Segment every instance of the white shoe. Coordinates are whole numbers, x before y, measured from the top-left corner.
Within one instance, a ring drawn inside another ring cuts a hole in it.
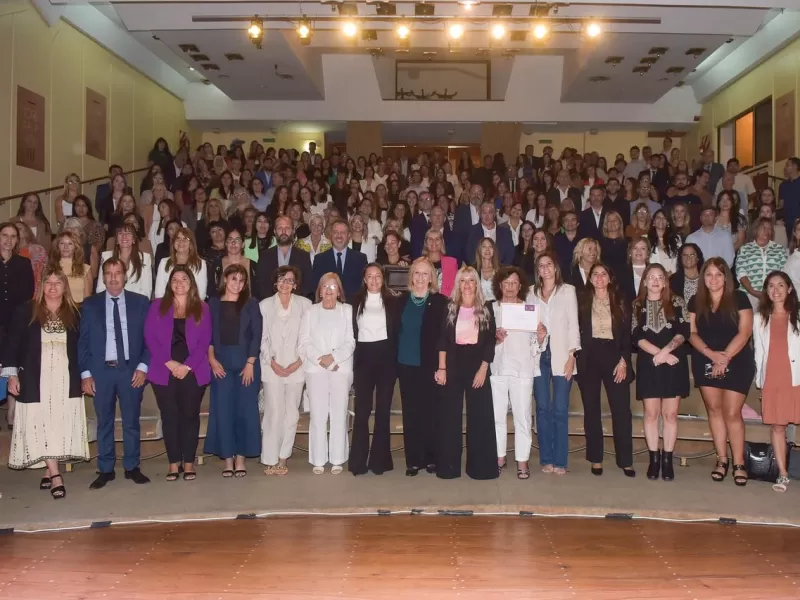
[[[314,466],[316,467],[313,467],[312,471],[314,475],[320,475],[324,474],[326,468],[322,467]]]
[[[333,465],[331,469],[331,474],[333,475],[337,475],[342,473],[343,469],[344,468],[340,465]]]

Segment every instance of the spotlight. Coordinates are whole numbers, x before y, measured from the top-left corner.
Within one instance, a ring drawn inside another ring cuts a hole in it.
[[[600,26],[597,22],[589,22],[585,30],[588,37],[592,38],[596,38],[601,34],[602,30]]]
[[[396,36],[401,40],[407,40],[410,34],[410,28],[406,23],[401,23],[395,28]]]
[[[538,40],[542,40],[546,38],[549,33],[549,29],[547,25],[543,22],[539,22],[534,25],[533,30],[533,34],[534,38]]]
[[[348,21],[343,24],[342,31],[345,36],[349,38],[354,38],[358,32],[358,28],[354,21]]]
[[[459,0],[459,4],[463,6],[465,10],[470,11],[472,10],[473,6],[475,6],[479,4],[479,0]]]
[[[261,50],[261,46],[263,39],[263,21],[256,15],[251,21],[247,31],[248,36],[257,48]]]
[[[311,30],[309,22],[305,19],[302,19],[298,25],[296,31],[301,44],[302,45],[309,45],[311,40]]]
[[[459,23],[453,23],[448,28],[448,34],[451,39],[455,40],[459,40],[464,34],[465,30],[463,25]]]
[[[502,40],[506,34],[506,30],[505,26],[501,23],[495,23],[491,28],[491,35],[494,40]]]

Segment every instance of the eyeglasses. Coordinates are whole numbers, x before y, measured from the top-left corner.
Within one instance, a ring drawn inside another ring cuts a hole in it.
[[[228,243],[234,244],[238,244],[242,243],[242,239],[240,238],[229,238],[225,241]]]
[[[323,291],[324,290],[333,291],[338,290],[339,287],[338,284],[332,283],[330,284],[326,284],[322,286]]]
[[[662,275],[649,275],[647,279],[648,281],[653,282],[661,282],[665,281],[665,277]]]
[[[277,282],[281,284],[292,285],[292,287],[296,283],[294,279],[284,278],[280,278]]]
[[[177,242],[188,242],[191,240],[187,237],[182,235],[180,235],[175,238],[176,243]]]

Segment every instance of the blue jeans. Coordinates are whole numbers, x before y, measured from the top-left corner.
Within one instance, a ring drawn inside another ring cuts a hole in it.
[[[572,379],[568,380],[563,376],[552,376],[550,344],[540,356],[540,375],[534,378],[533,386],[536,405],[536,421],[541,465],[553,465],[558,468],[566,468],[568,457],[568,408]]]

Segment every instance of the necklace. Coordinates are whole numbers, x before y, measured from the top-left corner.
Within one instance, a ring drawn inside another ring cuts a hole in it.
[[[426,303],[429,296],[429,291],[426,291],[425,295],[422,297],[416,297],[412,292],[411,296],[412,302],[413,302],[415,306],[420,307],[424,305]]]

